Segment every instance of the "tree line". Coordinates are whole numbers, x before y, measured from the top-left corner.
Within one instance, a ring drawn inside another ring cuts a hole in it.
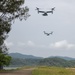
[[[27,59],[17,58],[13,58],[11,61],[10,66],[18,66],[16,67],[23,66],[50,66],[63,67],[75,67],[75,60],[68,60],[61,58],[57,57],[53,57],[51,58],[47,58],[37,59],[33,59],[29,58],[31,59],[27,58],[29,59],[25,58]]]
[[[27,6],[23,6],[23,5],[25,2],[25,0],[0,0],[0,69],[3,69],[3,66],[8,65],[9,65],[11,58],[8,54],[8,49],[4,42],[7,38],[8,36],[9,31],[10,33],[12,22],[14,22],[15,19],[19,19],[21,22],[23,18],[24,19],[26,20],[30,15],[28,14],[29,8]]]

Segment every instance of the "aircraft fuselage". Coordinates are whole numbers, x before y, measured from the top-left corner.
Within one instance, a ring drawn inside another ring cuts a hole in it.
[[[49,16],[48,15],[47,13],[45,13],[41,15],[45,16]]]

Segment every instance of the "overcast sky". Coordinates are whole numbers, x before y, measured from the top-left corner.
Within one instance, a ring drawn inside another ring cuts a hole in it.
[[[53,56],[65,56],[74,57],[75,59],[75,34],[74,36],[75,32],[75,0],[26,0],[25,3],[25,5],[29,7],[30,10],[29,13],[31,16],[25,21],[26,20],[21,21],[17,20],[15,22],[12,26],[12,29],[10,33],[9,32],[9,37],[5,42],[8,47],[9,47],[9,50],[10,54],[12,52],[16,52],[29,55],[40,56],[44,57]],[[53,7],[55,7],[55,12],[54,10],[53,14],[49,13],[48,16],[42,16],[41,12],[40,14],[36,13],[38,12],[35,10],[37,6],[38,8],[39,6],[40,10],[45,10],[45,11],[49,10]],[[53,31],[53,35],[47,36],[42,32],[44,31],[49,32]]]

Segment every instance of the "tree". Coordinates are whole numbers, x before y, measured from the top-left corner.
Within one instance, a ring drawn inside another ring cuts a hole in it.
[[[29,9],[27,6],[23,7],[23,5],[25,0],[0,0],[0,69],[2,69],[4,65],[8,65],[10,62],[11,57],[9,56],[8,55],[8,49],[5,44],[4,42],[8,36],[8,32],[9,33],[11,29],[12,21],[14,22],[15,19],[20,19],[20,22],[23,18],[24,19],[26,20],[30,15],[28,13]]]

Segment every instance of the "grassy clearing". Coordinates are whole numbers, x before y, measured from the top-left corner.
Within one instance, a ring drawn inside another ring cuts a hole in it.
[[[16,69],[13,69],[9,70],[0,70],[0,73],[12,72],[17,70],[18,69],[14,70]]]
[[[32,75],[75,75],[75,70],[73,69],[69,69],[56,67],[40,67],[36,68],[34,71],[33,69]]]

